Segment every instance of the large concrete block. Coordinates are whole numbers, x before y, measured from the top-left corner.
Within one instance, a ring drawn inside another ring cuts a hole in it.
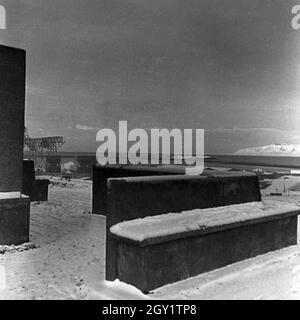
[[[0,192],[22,191],[22,172],[23,150],[24,128],[25,85],[25,51],[18,49],[2,46],[0,46],[0,146],[1,150],[0,155]]]
[[[48,188],[50,181],[47,179],[40,179],[36,180],[34,166],[34,161],[30,160],[24,160],[23,163],[23,186],[22,190],[23,194],[24,194],[30,197],[30,201],[47,201],[48,199]]]
[[[29,241],[30,210],[30,202],[28,197],[22,196],[23,197],[8,199],[0,199],[0,244],[3,245],[12,245],[10,244],[18,245]]]
[[[286,215],[272,220],[260,221],[246,225],[238,225],[234,228],[222,228],[216,231],[198,236],[180,238],[169,241],[162,241],[154,245],[142,246],[135,243],[122,241],[118,242],[116,253],[116,277],[120,280],[135,286],[144,292],[147,292],[158,287],[188,278],[206,272],[246,259],[262,254],[289,246],[297,244],[297,216]]]
[[[106,208],[107,186],[107,180],[110,178],[136,177],[143,176],[153,176],[176,175],[184,175],[185,172],[183,168],[173,166],[172,168],[162,167],[138,166],[125,166],[111,165],[107,166],[93,165],[93,181],[92,204],[92,212],[95,214],[99,214],[106,215]]]
[[[30,201],[36,201],[40,202],[44,201],[48,201],[48,189],[50,182],[48,179],[39,179],[41,180],[36,180],[32,186],[29,196],[30,197]]]
[[[25,195],[29,195],[30,193],[31,187],[34,183],[36,178],[35,175],[34,165],[34,161],[30,160],[23,160],[23,181],[22,190]]]
[[[185,171],[184,167],[178,166],[163,166],[153,167],[149,166],[111,165],[107,166],[93,165],[93,181],[92,204],[92,212],[95,214],[99,214],[106,215],[107,207],[107,180],[111,178],[138,177],[158,176],[181,175],[185,175]],[[255,175],[251,174],[248,176],[245,174],[229,172],[216,172],[212,173],[208,171],[204,171],[202,176],[209,176],[221,179],[227,178],[224,181],[224,195],[226,199],[226,204],[240,203],[250,201],[260,201],[260,194],[258,181]]]
[[[108,223],[112,225],[125,220],[130,220],[172,212],[178,212],[200,208],[209,208],[223,205],[223,186],[219,179],[214,177],[200,176],[178,176],[170,175],[166,176],[136,177],[108,179],[108,200],[107,209],[108,213],[107,218]]]
[[[1,194],[0,203],[0,244],[16,244],[16,245],[29,241],[29,214],[30,206],[29,197],[21,196],[22,184],[24,125],[25,91],[25,51],[0,45],[0,190]]]
[[[119,222],[167,213],[174,212],[178,212],[195,209],[200,209],[216,207],[227,205],[232,200],[232,204],[255,201],[261,201],[260,193],[258,184],[253,183],[258,180],[257,175],[253,174],[232,174],[228,176],[220,174],[215,176],[165,176],[120,178],[108,179],[107,211],[106,272],[106,276],[108,280],[112,280],[116,278],[116,243],[109,231],[110,227]],[[255,184],[257,188],[251,188],[245,193],[244,189],[235,189],[235,196],[230,198],[230,192],[225,192],[229,186],[239,185],[243,184],[243,179],[250,180],[251,184]]]

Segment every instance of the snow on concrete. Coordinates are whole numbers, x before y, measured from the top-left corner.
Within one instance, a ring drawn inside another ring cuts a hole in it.
[[[10,199],[21,198],[21,192],[0,192],[0,200],[3,199]],[[22,195],[22,197],[26,197],[24,196]]]
[[[118,236],[125,237],[137,241],[142,241],[146,239],[181,233],[188,231],[192,231],[203,230],[208,228],[222,226],[228,224],[281,214],[285,212],[296,211],[300,211],[300,206],[294,204],[268,200],[263,202],[253,202],[227,206],[207,209],[199,209],[174,213],[165,214],[127,221],[122,222],[115,225],[110,228],[111,232]]]

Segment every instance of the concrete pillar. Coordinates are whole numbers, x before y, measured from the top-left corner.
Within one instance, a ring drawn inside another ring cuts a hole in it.
[[[0,45],[0,223],[0,245],[20,244],[29,241],[29,230],[30,202],[28,197],[21,195],[22,188],[23,166],[24,115],[25,101],[25,51]]]
[[[23,150],[24,128],[25,89],[25,51],[18,49],[0,46],[0,192],[14,192],[22,190],[22,172]]]

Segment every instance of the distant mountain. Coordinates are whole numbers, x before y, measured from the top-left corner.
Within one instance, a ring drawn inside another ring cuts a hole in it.
[[[273,145],[269,145],[260,147],[252,147],[238,150],[238,151],[233,154],[235,155],[242,155],[263,156],[295,156],[300,157],[300,145],[290,144],[271,144]]]

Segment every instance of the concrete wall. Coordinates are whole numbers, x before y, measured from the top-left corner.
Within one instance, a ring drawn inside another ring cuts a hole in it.
[[[261,197],[257,175],[249,173],[233,173],[229,174],[215,174],[208,176],[180,176],[142,177],[120,178],[108,179],[107,211],[106,272],[106,277],[109,281],[115,279],[117,274],[116,265],[116,260],[117,248],[116,243],[109,231],[110,227],[118,222],[162,214],[166,213],[177,212],[199,208],[208,208],[255,201],[261,201]]]
[[[245,226],[215,232],[195,237],[174,240],[170,242],[165,242],[154,245],[143,247],[129,243],[123,242],[119,243],[117,251],[117,278],[125,282],[133,285],[145,292],[167,284],[182,280],[206,272],[246,259],[262,254],[289,246],[297,244],[297,216],[288,216],[272,221],[262,222]]]
[[[107,208],[108,212],[107,220],[112,225],[122,221],[128,220],[172,212],[178,212],[200,208],[209,208],[232,204],[236,204],[257,201],[261,201],[261,197],[257,175],[250,173],[234,173],[230,174],[214,174],[207,176],[176,176],[172,175],[166,176],[137,177],[121,178],[112,178],[108,179],[108,204]]]
[[[24,128],[25,87],[25,51],[4,46],[0,46],[0,146],[1,150],[0,155],[0,192],[22,191],[22,172],[23,150]]]
[[[184,175],[185,172],[184,169],[177,167],[169,168],[142,166],[112,166],[114,165],[107,166],[93,165],[93,181],[92,204],[92,212],[95,214],[99,214],[106,215],[106,207],[107,185],[107,180],[110,178],[134,177],[145,176],[152,176],[175,175]]]

